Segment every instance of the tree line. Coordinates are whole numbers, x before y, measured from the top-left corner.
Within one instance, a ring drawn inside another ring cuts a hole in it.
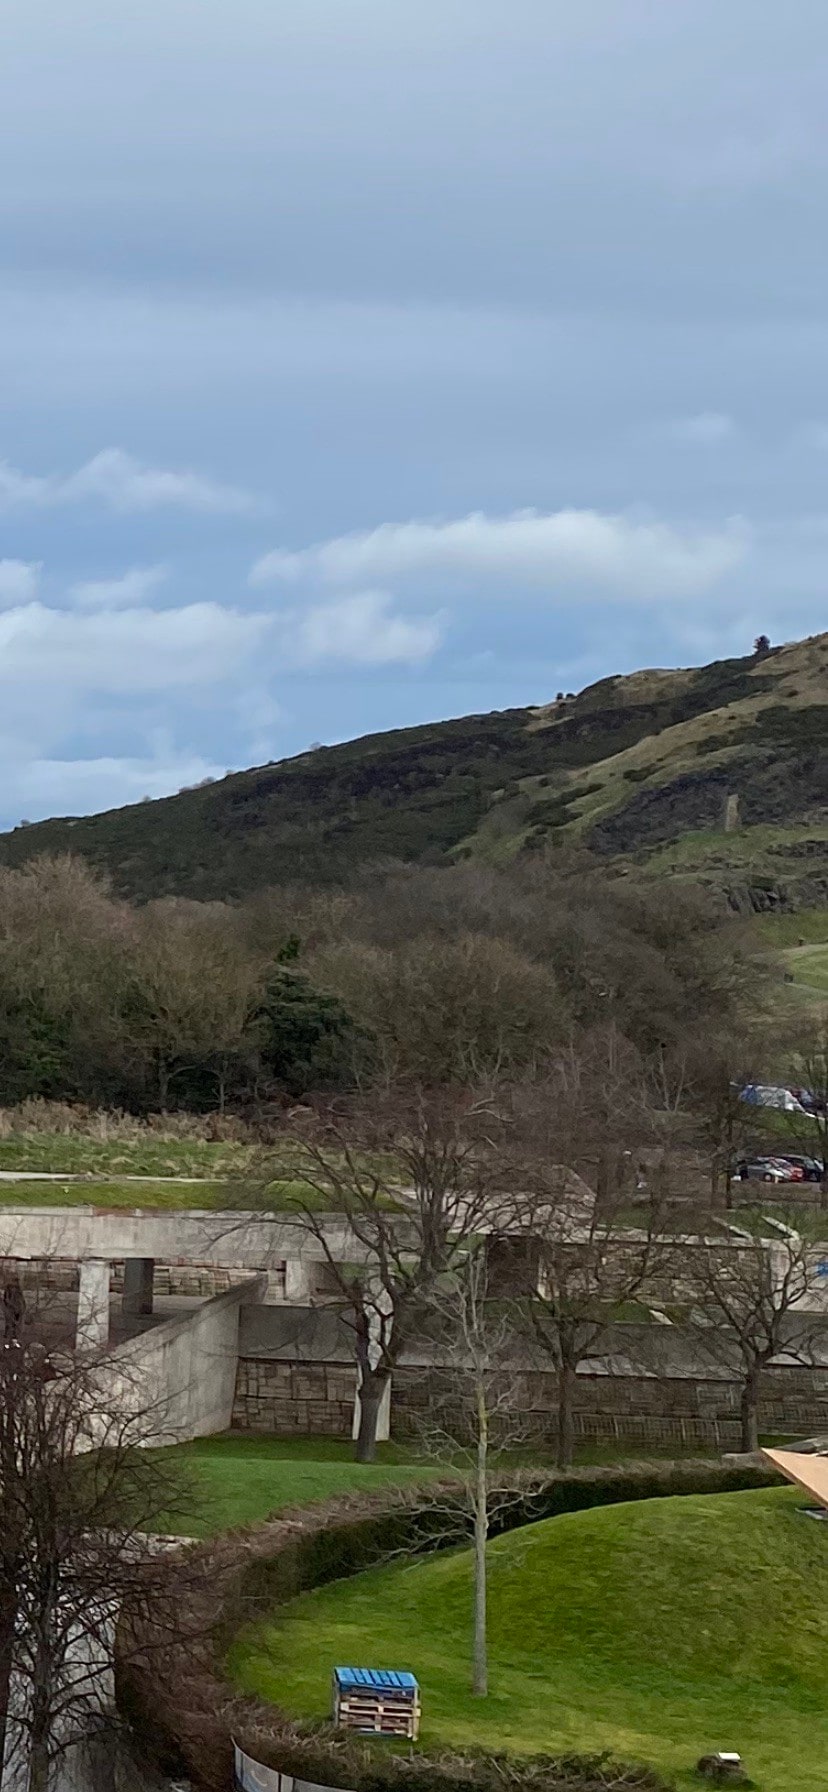
[[[7,1105],[35,1095],[133,1111],[252,1109],[264,1101],[399,1081],[465,1086],[483,1075],[516,1075],[596,1026],[608,1026],[648,1059],[686,1057],[691,1044],[731,1038],[746,999],[753,1005],[768,972],[741,923],[720,913],[703,895],[675,884],[616,877],[583,853],[530,858],[504,869],[375,867],[334,892],[301,885],[259,892],[237,903],[164,898],[140,906],[126,902],[79,857],[38,858],[19,870],[0,868],[0,1097]]]

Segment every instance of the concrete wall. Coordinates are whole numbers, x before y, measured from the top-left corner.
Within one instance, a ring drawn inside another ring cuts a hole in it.
[[[246,1213],[162,1210],[96,1210],[93,1206],[70,1208],[20,1208],[0,1207],[0,1256],[21,1259],[101,1259],[150,1258],[169,1265],[186,1263],[258,1270],[286,1261],[323,1266],[326,1251],[300,1228],[288,1222]],[[334,1259],[357,1263],[364,1254],[347,1227],[337,1219],[326,1226],[326,1241]]]
[[[112,1264],[111,1289],[122,1288],[124,1261],[151,1260],[155,1263],[155,1293],[212,1294],[237,1283],[242,1275],[266,1275],[264,1301],[274,1304],[304,1304],[330,1296],[330,1270],[324,1247],[291,1223],[240,1212],[96,1210],[92,1207],[30,1209],[4,1207],[0,1209],[0,1267],[17,1270],[26,1286],[70,1288],[78,1286],[78,1265],[92,1259]],[[326,1226],[326,1244],[335,1260],[357,1264],[367,1253],[342,1222],[333,1218]]]
[[[261,1299],[265,1284],[261,1277],[211,1299],[192,1313],[159,1325],[113,1350],[97,1373],[102,1409],[136,1416],[136,1436],[146,1443],[159,1444],[177,1442],[229,1429],[232,1418],[238,1366],[239,1315],[243,1304]]]

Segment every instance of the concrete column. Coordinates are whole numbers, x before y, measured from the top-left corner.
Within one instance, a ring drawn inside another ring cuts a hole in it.
[[[378,1442],[384,1442],[389,1441],[391,1433],[391,1406],[392,1386],[390,1376],[384,1387],[379,1409],[376,1437]],[[359,1372],[357,1372],[357,1385],[355,1395],[352,1429],[352,1436],[355,1441],[359,1434],[361,1419],[361,1404],[359,1388]]]
[[[106,1349],[109,1339],[109,1304],[110,1262],[91,1258],[80,1261],[79,1270],[79,1284],[76,1337],[76,1347],[78,1351],[94,1351]]]
[[[153,1294],[154,1258],[126,1258],[124,1265],[124,1278],[122,1302],[122,1310],[125,1316],[138,1317],[153,1315]]]
[[[299,1305],[310,1305],[312,1296],[311,1265],[306,1259],[298,1257],[286,1258],[285,1267],[285,1298],[288,1303]]]
[[[387,1296],[375,1280],[372,1290],[377,1305],[369,1314],[369,1356],[372,1367],[376,1366],[380,1357],[379,1332],[380,1328],[380,1313],[377,1308],[384,1309],[389,1317]],[[390,1440],[392,1384],[390,1375],[384,1386],[379,1409],[376,1435],[377,1443]],[[358,1438],[361,1420],[360,1371],[357,1367],[357,1373],[352,1428],[353,1439]]]

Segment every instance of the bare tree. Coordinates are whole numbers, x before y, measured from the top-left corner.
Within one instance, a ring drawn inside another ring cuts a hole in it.
[[[695,1042],[690,1067],[692,1095],[704,1140],[710,1151],[710,1183],[711,1201],[714,1206],[723,1191],[725,1209],[732,1208],[733,1181],[738,1155],[744,1151],[756,1127],[756,1112],[743,1100],[742,1091],[755,1077],[762,1060],[762,1045],[757,1038],[734,1038],[725,1036]]]
[[[176,1080],[200,1069],[214,1085],[219,1107],[223,1112],[230,1073],[254,1047],[249,1025],[257,984],[257,968],[218,907],[168,899],[140,912],[134,923],[135,938],[131,979],[125,1003],[127,1026],[133,1049],[150,1065],[161,1112],[166,1112]]]
[[[396,1091],[328,1120],[323,1132],[293,1141],[267,1165],[266,1181],[253,1198],[258,1206],[267,1205],[267,1188],[276,1178],[298,1186],[288,1220],[309,1241],[313,1241],[328,1268],[331,1291],[353,1331],[359,1384],[360,1418],[355,1454],[360,1461],[374,1460],[381,1405],[394,1370],[439,1279],[453,1269],[477,1234],[494,1228],[502,1201],[502,1168],[494,1137],[504,1126],[489,1098],[467,1092]],[[330,1242],[331,1215],[336,1216],[345,1235],[344,1261]]]
[[[736,1344],[741,1378],[740,1412],[742,1449],[748,1453],[758,1449],[758,1416],[763,1377],[774,1357],[782,1350],[805,1365],[812,1361],[815,1333],[824,1330],[824,1307],[817,1308],[812,1298],[820,1280],[818,1256],[792,1225],[775,1219],[773,1238],[741,1227],[727,1239],[706,1241],[695,1248],[687,1271],[696,1283],[699,1302],[718,1334],[711,1344],[714,1354],[723,1335]]]
[[[6,1761],[26,1765],[30,1792],[45,1792],[55,1758],[112,1723],[111,1674],[113,1634],[118,1612],[125,1599],[133,1609],[164,1607],[164,1584],[159,1556],[149,1546],[147,1535],[169,1521],[181,1498],[179,1481],[167,1458],[145,1448],[155,1416],[111,1397],[112,1384],[101,1363],[70,1357],[51,1358],[41,1346],[12,1342],[0,1347],[0,1705]],[[180,1608],[167,1620],[179,1630],[184,1618]]]
[[[645,1296],[666,1251],[663,1217],[670,1190],[672,1134],[677,1120],[675,1088],[654,1098],[651,1078],[635,1051],[609,1026],[555,1059],[543,1078],[514,1092],[519,1131],[510,1231],[522,1237],[522,1259],[516,1263],[538,1347],[555,1365],[558,1387],[557,1458],[559,1467],[569,1467],[573,1454],[573,1401],[577,1369],[625,1304]],[[567,1166],[578,1163],[594,1180],[594,1190]]]
[[[561,1169],[544,1172],[536,1166],[532,1186],[527,1175],[522,1203],[522,1226],[526,1242],[524,1265],[528,1309],[538,1347],[555,1364],[558,1394],[556,1457],[558,1466],[565,1469],[573,1463],[575,1378],[581,1362],[595,1351],[610,1324],[623,1315],[625,1305],[645,1298],[664,1263],[667,1247],[659,1207],[652,1201],[642,1212],[640,1225],[626,1226],[619,1196],[594,1203],[584,1199],[584,1186]]]
[[[487,1542],[493,1520],[519,1497],[495,1477],[505,1454],[527,1441],[527,1423],[522,1403],[520,1368],[516,1359],[517,1315],[514,1303],[493,1300],[489,1284],[489,1256],[485,1240],[471,1240],[449,1273],[432,1288],[425,1317],[427,1331],[432,1317],[436,1324],[436,1348],[443,1363],[448,1355],[451,1367],[436,1367],[429,1373],[427,1406],[413,1409],[412,1424],[420,1448],[427,1457],[449,1467],[460,1491],[452,1490],[451,1511],[459,1514],[462,1529],[471,1531],[473,1542],[473,1612],[472,1693],[482,1697],[488,1694],[487,1592]]]

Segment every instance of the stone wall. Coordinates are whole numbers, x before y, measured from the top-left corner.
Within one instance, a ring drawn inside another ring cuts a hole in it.
[[[728,1448],[739,1448],[739,1381],[727,1376],[649,1376],[596,1374],[577,1376],[575,1396],[575,1433],[584,1440]],[[294,1363],[247,1357],[240,1359],[233,1412],[233,1428],[279,1435],[351,1435],[355,1381],[353,1367],[342,1363]],[[795,1435],[828,1430],[828,1370],[780,1367],[767,1371],[760,1411],[760,1428],[768,1434]],[[416,1436],[420,1419],[446,1387],[434,1370],[414,1365],[400,1368],[394,1377],[391,1419],[392,1435],[401,1438]],[[525,1417],[527,1434],[537,1440],[554,1441],[556,1380],[552,1372],[532,1371],[520,1375],[513,1404]]]
[[[155,1262],[152,1288],[155,1295],[194,1296],[207,1298],[224,1293],[247,1279],[254,1280],[259,1272],[184,1262]],[[24,1290],[40,1290],[78,1292],[79,1266],[77,1262],[58,1257],[46,1260],[0,1257],[0,1285],[11,1274],[17,1275]],[[284,1301],[285,1267],[283,1263],[265,1272],[268,1288],[267,1298]],[[122,1259],[111,1262],[110,1291],[115,1294],[123,1292],[124,1263]]]
[[[295,1363],[243,1357],[239,1362],[233,1416],[233,1428],[278,1434],[347,1436],[351,1434],[355,1393],[355,1371],[351,1365],[339,1363]]]
[[[578,1374],[575,1385],[574,1410],[576,1436],[587,1440],[739,1447],[740,1382],[732,1376],[649,1376],[629,1374]],[[766,1371],[760,1405],[760,1429],[768,1434],[795,1435],[828,1430],[828,1370],[779,1366]],[[553,1372],[533,1371],[519,1375],[514,1390],[514,1407],[525,1419],[527,1434],[536,1439],[553,1439],[555,1432],[556,1378]],[[392,1434],[401,1437],[417,1433],[420,1417],[441,1387],[438,1379],[418,1369],[403,1367],[395,1375],[392,1414]]]

